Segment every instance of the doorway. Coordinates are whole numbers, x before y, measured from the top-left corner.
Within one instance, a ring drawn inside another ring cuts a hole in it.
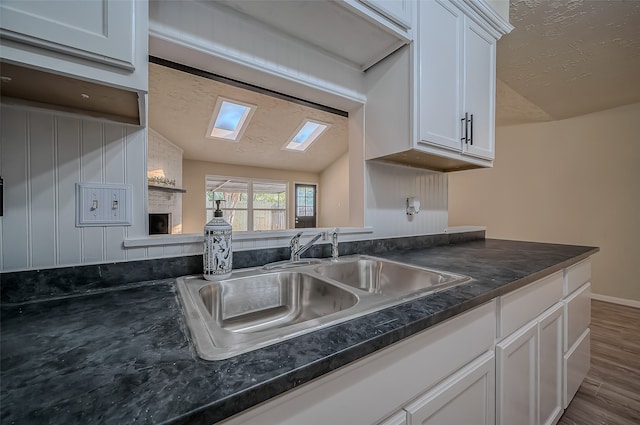
[[[316,205],[317,191],[316,185],[310,184],[299,184],[295,183],[295,228],[312,228],[316,227],[317,217]]]

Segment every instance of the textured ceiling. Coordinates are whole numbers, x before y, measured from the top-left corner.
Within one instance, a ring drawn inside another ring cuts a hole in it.
[[[151,63],[149,67],[149,126],[183,149],[185,159],[299,171],[320,172],[348,151],[347,118],[295,103]],[[239,142],[210,139],[205,137],[218,95],[258,106]],[[283,147],[300,125],[308,117],[331,125],[311,146],[305,153],[282,151]]]
[[[509,87],[498,85],[497,102],[497,125],[567,118],[603,110],[640,101],[640,0],[511,0],[510,11],[510,22],[516,28],[497,42],[497,77]]]

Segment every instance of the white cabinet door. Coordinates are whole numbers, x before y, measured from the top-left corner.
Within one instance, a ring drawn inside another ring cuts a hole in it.
[[[558,303],[542,315],[538,322],[539,346],[539,421],[540,425],[553,425],[558,421],[563,412],[562,396],[563,328],[563,303]]]
[[[488,352],[465,367],[441,383],[417,400],[406,407],[408,425],[424,424],[429,425],[457,424],[474,425],[487,425],[494,424],[495,414],[495,357],[493,352]]]
[[[497,398],[496,402],[497,408],[496,421],[497,425],[537,425],[536,409],[537,403],[537,322],[532,322],[516,332],[496,346],[496,374]]]
[[[3,0],[0,4],[0,34],[4,37],[40,47],[131,70],[134,66],[134,0],[95,0],[39,1]]]
[[[494,159],[495,97],[495,58],[496,40],[483,29],[469,18],[465,17],[464,22],[464,92],[463,111],[469,119],[466,130],[466,141],[463,145],[463,153],[487,159]]]
[[[462,42],[463,13],[447,1],[434,0],[419,2],[419,25],[418,30],[419,54],[418,99],[419,143],[436,145],[460,152],[461,148],[461,109]]]

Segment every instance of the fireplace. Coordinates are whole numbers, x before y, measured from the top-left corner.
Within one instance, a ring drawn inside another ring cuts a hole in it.
[[[149,235],[167,234],[171,234],[171,224],[170,220],[172,215],[168,213],[149,213]]]

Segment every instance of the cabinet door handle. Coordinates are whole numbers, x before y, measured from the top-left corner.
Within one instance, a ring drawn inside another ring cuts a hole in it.
[[[470,145],[473,145],[473,114],[471,114],[470,117]]]
[[[467,130],[466,115],[465,113],[465,117],[461,119],[462,130],[461,131],[462,136],[461,139],[461,143],[467,143]]]

